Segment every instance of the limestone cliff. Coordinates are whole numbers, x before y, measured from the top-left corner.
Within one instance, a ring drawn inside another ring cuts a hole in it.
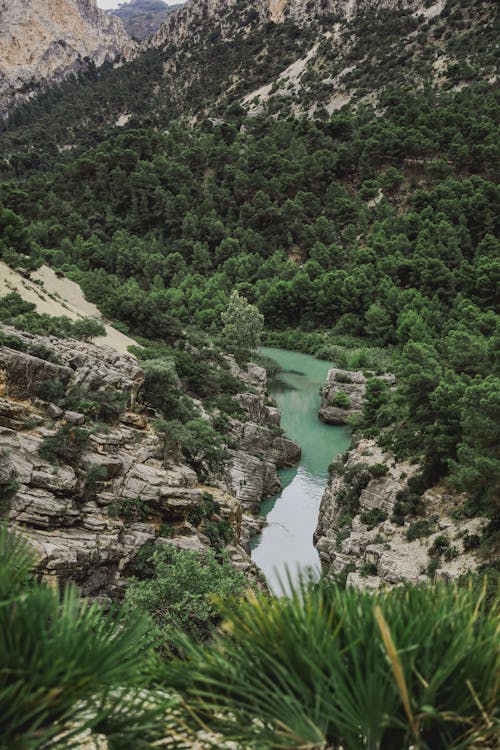
[[[395,386],[395,378],[391,375],[377,375],[373,373],[366,374],[356,371],[348,371],[336,368],[331,368],[328,373],[326,382],[321,391],[322,400],[319,415],[320,419],[328,424],[346,424],[350,416],[361,413],[363,400],[368,380],[373,377],[386,381],[391,388]]]
[[[228,38],[239,33],[250,17],[257,16],[261,23],[279,23],[290,20],[300,25],[314,24],[323,17],[335,17],[346,20],[375,6],[379,10],[408,8],[414,10],[424,6],[424,0],[355,0],[315,0],[306,3],[301,0],[255,0],[251,3],[240,4],[235,0],[188,0],[185,5],[167,18],[150,41],[151,46],[160,46],[166,43],[177,43],[199,31],[201,23],[215,22],[219,25],[222,36]],[[235,16],[239,14],[240,24],[234,24]]]
[[[120,59],[129,59],[135,55],[137,46],[126,32],[120,20],[98,9],[95,0],[0,0],[0,114],[5,114],[12,104],[35,93],[47,85],[61,80],[70,74],[79,72],[92,63],[97,66]]]
[[[228,521],[232,537],[223,539],[234,565],[254,577],[257,573],[246,551],[250,534],[260,525],[250,512],[258,510],[261,499],[280,487],[275,468],[291,462],[300,454],[298,447],[278,434],[279,414],[267,398],[265,370],[252,364],[244,369],[231,360],[232,367],[254,390],[237,394],[248,419],[232,420],[228,437],[232,446],[222,471],[201,483],[195,471],[176,457],[166,453],[161,437],[152,427],[158,415],[140,402],[140,389],[145,376],[136,359],[110,348],[51,336],[41,336],[2,326],[3,341],[17,346],[0,346],[0,513],[28,538],[37,553],[39,572],[48,578],[77,581],[86,595],[118,596],[126,584],[128,564],[144,545],[170,543],[181,548],[202,551],[212,543],[199,512],[209,493],[218,508],[210,523],[211,534],[216,524]],[[110,418],[99,417],[92,412],[98,402],[103,404]],[[77,399],[72,409],[60,395]]]
[[[328,483],[322,498],[314,541],[320,556],[323,573],[327,576],[346,580],[347,585],[363,588],[376,588],[410,582],[424,581],[436,576],[452,578],[477,568],[479,563],[473,551],[488,521],[480,518],[467,519],[457,513],[465,499],[442,482],[424,492],[419,502],[419,512],[402,519],[398,504],[410,490],[408,484],[418,472],[419,465],[398,460],[391,453],[380,448],[375,439],[359,439],[354,436],[352,448],[334,462],[330,468]],[[329,373],[323,392],[322,418],[333,423],[343,423],[349,414],[362,409],[366,378],[362,373],[333,369]],[[333,405],[340,387],[351,403],[345,409]],[[392,383],[391,376],[384,376]]]

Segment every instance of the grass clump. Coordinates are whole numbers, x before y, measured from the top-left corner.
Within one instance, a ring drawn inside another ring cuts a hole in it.
[[[435,531],[435,522],[431,519],[420,519],[410,524],[406,532],[406,539],[410,542],[416,539],[430,536]]]
[[[367,526],[369,531],[373,528],[386,520],[388,516],[387,512],[377,507],[369,510],[365,510],[360,514],[360,518],[361,522]]]
[[[432,750],[457,750],[494,741],[499,729],[498,678],[500,663],[498,636],[499,595],[485,608],[484,592],[454,585],[409,588],[371,595],[324,584],[302,583],[289,598],[253,597],[226,614],[226,623],[209,648],[186,638],[180,640],[184,658],[167,669],[168,679],[185,693],[189,711],[247,748],[299,748],[342,747],[354,750],[385,748]]]
[[[157,670],[157,659],[154,653],[144,647],[143,640],[147,622],[136,616],[125,622],[114,607],[106,613],[100,605],[81,601],[75,587],[66,587],[63,592],[33,580],[33,559],[25,543],[2,527],[0,534],[0,750],[67,750],[81,746],[76,737],[86,731],[105,735],[111,749],[132,747],[142,750],[169,733],[168,712],[176,702],[171,696],[149,689],[152,678]]]

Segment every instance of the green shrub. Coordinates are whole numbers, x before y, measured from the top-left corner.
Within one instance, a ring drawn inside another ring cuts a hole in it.
[[[374,478],[378,478],[387,475],[389,471],[389,465],[381,463],[378,463],[373,465],[369,466],[369,470],[371,474]]]
[[[95,497],[99,483],[107,480],[108,476],[108,472],[105,466],[98,464],[92,464],[88,469],[86,473],[83,494],[86,499],[90,499]]]
[[[435,537],[429,550],[429,556],[440,555],[450,548],[450,542],[448,538],[444,535],[439,535]]]
[[[91,419],[113,424],[118,421],[125,410],[129,400],[129,392],[118,390],[111,388],[107,388],[97,391],[88,391],[77,389],[72,391],[64,400],[63,404],[65,408],[82,413]]]
[[[377,566],[373,563],[365,563],[361,566],[360,573],[362,577],[374,576],[378,575],[378,570]]]
[[[343,591],[324,582],[310,585],[302,584],[289,598],[261,597],[241,603],[234,611],[227,611],[225,629],[206,647],[189,638],[182,641],[183,659],[168,666],[165,680],[184,692],[189,711],[229,738],[251,748],[343,747],[352,750],[376,748],[455,750],[494,743],[499,729],[498,675],[500,668],[498,641],[499,594],[486,609],[483,594],[455,585],[412,587],[372,595],[351,590]]]
[[[433,579],[439,567],[441,562],[441,558],[440,554],[432,554],[430,557],[429,562],[426,568],[426,573],[429,578]]]
[[[20,487],[20,483],[14,470],[13,470],[8,473],[8,475],[0,476],[0,515],[4,513],[9,509],[10,503],[12,497]]]
[[[43,344],[32,344],[29,346],[28,353],[31,355],[50,362],[54,364],[59,364],[61,363],[59,358],[53,349]]]
[[[430,519],[420,519],[410,524],[405,534],[407,541],[411,542],[419,538],[430,536],[435,530],[435,522]]]
[[[343,409],[349,409],[351,404],[350,399],[344,391],[340,390],[334,396],[330,401],[330,405]]]
[[[159,536],[165,538],[172,537],[174,536],[176,531],[175,527],[168,523],[162,523],[159,529]]]
[[[109,511],[110,515],[115,516],[128,521],[143,521],[147,519],[149,515],[149,510],[147,504],[143,501],[141,497],[130,498],[126,497],[121,497],[109,506]]]
[[[0,346],[4,346],[13,349],[26,352],[29,347],[19,337],[8,334],[0,331]]]
[[[171,545],[162,545],[153,552],[147,561],[149,569],[142,562],[142,570],[148,572],[147,578],[132,581],[126,592],[125,603],[127,611],[145,613],[151,618],[150,637],[156,646],[167,651],[175,644],[179,633],[185,633],[197,640],[207,638],[221,619],[218,602],[236,601],[249,586],[243,574],[235,570],[227,559],[218,562],[212,550],[202,554],[184,550],[179,550]]]
[[[97,319],[87,317],[74,321],[71,328],[71,336],[79,340],[86,342],[90,342],[94,338],[101,336],[105,336],[106,332],[104,325]]]
[[[477,534],[470,534],[467,529],[464,534],[463,539],[464,551],[467,552],[479,549],[481,545],[481,536]]]
[[[45,401],[58,404],[64,399],[65,393],[65,386],[61,381],[44,379],[37,383],[35,389],[35,395]]]
[[[345,372],[344,372],[338,371],[340,372],[336,372],[334,377],[335,381],[340,383],[349,384],[353,382],[351,376]]]
[[[70,464],[75,464],[86,446],[90,433],[88,430],[68,424],[64,424],[59,429],[56,434],[52,436],[48,436],[43,439],[39,449],[40,456],[50,462],[54,462],[58,459]]]
[[[363,524],[367,525],[369,531],[387,519],[388,515],[385,511],[380,508],[376,507],[369,510],[363,511],[360,515],[360,519]]]
[[[153,407],[167,413],[171,402],[170,394],[172,390],[176,392],[179,387],[179,380],[173,360],[164,358],[157,358],[159,359],[148,360],[142,363],[145,378],[141,393],[143,399]]]

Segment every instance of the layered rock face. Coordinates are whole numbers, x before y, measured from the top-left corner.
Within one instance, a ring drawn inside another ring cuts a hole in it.
[[[97,8],[96,0],[0,0],[0,114],[5,114],[14,103],[35,93],[47,85],[61,80],[68,75],[83,70],[92,62],[97,66],[120,59],[131,59],[139,49],[126,32],[120,20],[109,15]]]
[[[335,461],[330,470],[328,483],[322,498],[314,542],[318,550],[324,575],[346,580],[347,585],[363,588],[376,588],[426,580],[435,575],[447,578],[454,577],[475,569],[478,563],[466,542],[470,537],[479,534],[486,523],[486,519],[460,520],[455,512],[464,500],[443,483],[426,491],[421,499],[422,512],[418,518],[408,518],[402,526],[395,522],[394,514],[400,494],[407,489],[409,479],[418,472],[418,464],[399,461],[390,453],[382,450],[373,439],[355,439],[351,449]],[[367,379],[362,373],[334,369],[329,371],[327,382],[323,390],[323,405],[319,415],[326,421],[338,424],[345,422],[350,413],[361,412]],[[334,405],[340,389],[350,401],[349,407],[340,408]],[[390,384],[394,384],[393,376],[383,376]]]
[[[200,484],[194,469],[165,455],[162,440],[152,427],[156,417],[136,402],[144,375],[135,358],[107,347],[25,333],[2,325],[2,333],[19,339],[28,352],[0,346],[0,512],[27,538],[37,553],[39,570],[46,578],[77,581],[86,595],[119,596],[127,580],[127,566],[144,544],[169,544],[201,552],[211,544],[202,527],[193,525],[190,514],[201,507],[208,491],[220,507],[220,520],[228,519],[234,534],[227,547],[234,565],[253,577],[257,573],[245,549],[251,532],[260,525],[242,510],[257,510],[261,499],[277,487],[276,465],[285,465],[300,453],[298,447],[275,432],[280,419],[276,409],[267,403],[264,369],[253,366],[243,371],[233,362],[234,367],[258,393],[239,393],[241,404],[248,414],[249,421],[232,420],[230,436],[235,445],[220,477],[214,477],[209,486]],[[65,393],[77,392],[83,404],[102,395],[111,401],[114,393],[126,400],[126,408],[106,424],[101,424],[82,411],[63,409],[43,394],[57,382]]]
[[[320,419],[328,424],[346,424],[350,415],[361,413],[364,396],[368,380],[373,377],[386,381],[393,388],[395,384],[395,378],[391,375],[376,376],[373,372],[367,376],[361,372],[355,371],[348,371],[336,368],[329,369],[326,382],[321,391],[322,402],[319,414]]]

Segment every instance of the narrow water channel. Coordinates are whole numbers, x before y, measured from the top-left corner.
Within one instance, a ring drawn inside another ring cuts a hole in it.
[[[348,447],[350,440],[347,429],[341,427],[325,425],[318,418],[320,399],[319,391],[332,364],[301,353],[267,347],[262,347],[261,352],[277,361],[282,369],[278,376],[269,382],[269,390],[276,400],[282,416],[281,424],[288,437],[299,443],[302,449],[302,457],[299,466],[279,472],[284,489],[280,494],[264,502],[260,513],[267,517],[268,524],[260,535],[254,539],[252,547],[252,558],[263,572],[272,591],[282,593],[280,579],[285,583],[287,569],[292,580],[296,580],[300,572],[310,567],[318,576],[320,568],[318,554],[313,544],[313,535],[317,522],[320,501],[327,481],[328,467],[334,456]]]

